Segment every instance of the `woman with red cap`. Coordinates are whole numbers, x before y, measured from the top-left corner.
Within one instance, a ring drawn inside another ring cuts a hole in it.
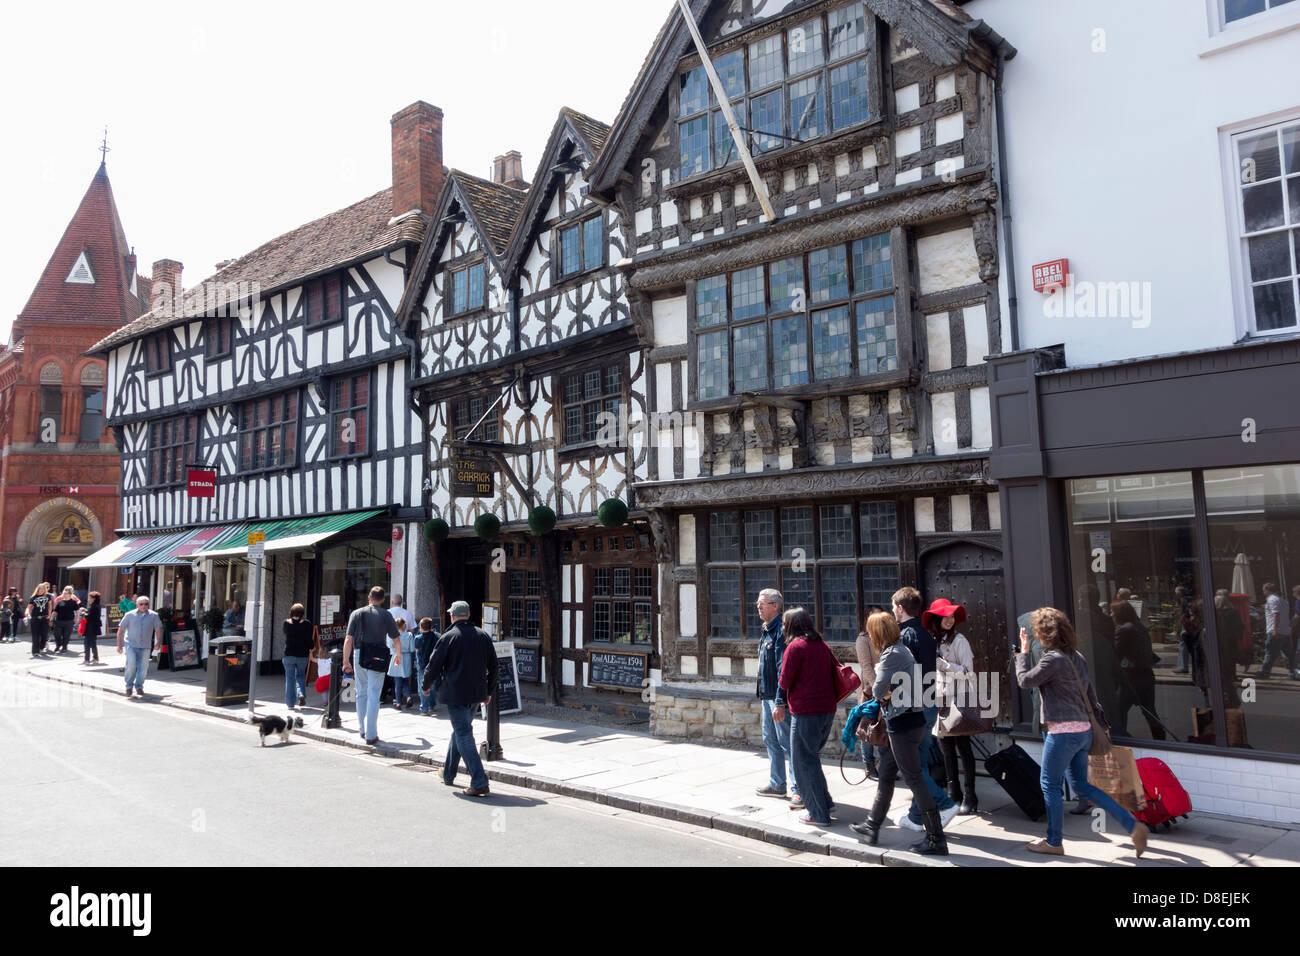
[[[940,700],[946,705],[954,701],[960,704],[974,705],[976,679],[972,647],[967,638],[958,631],[959,625],[965,622],[967,615],[963,606],[941,598],[932,602],[930,608],[922,613],[922,623],[935,637],[939,653],[936,663],[938,674]],[[975,761],[969,736],[942,736],[940,740],[944,760],[948,794],[954,802],[960,803],[959,815],[971,815],[978,811],[978,801],[975,786]],[[960,752],[965,789],[957,780],[957,761]],[[962,695],[958,696],[958,684],[964,684]]]

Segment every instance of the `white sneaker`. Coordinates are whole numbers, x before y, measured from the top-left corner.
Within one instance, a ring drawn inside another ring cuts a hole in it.
[[[942,825],[946,827],[950,822],[954,818],[959,814],[960,807],[955,804],[951,807],[940,811],[940,817]]]
[[[904,810],[895,820],[896,825],[902,828],[916,832],[924,832],[924,826],[920,823],[915,823],[911,821],[908,815],[908,811]]]

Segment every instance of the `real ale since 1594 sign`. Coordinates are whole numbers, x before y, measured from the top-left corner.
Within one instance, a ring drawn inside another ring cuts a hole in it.
[[[452,457],[449,487],[452,495],[457,497],[490,498],[494,497],[494,474],[488,459],[461,452]]]

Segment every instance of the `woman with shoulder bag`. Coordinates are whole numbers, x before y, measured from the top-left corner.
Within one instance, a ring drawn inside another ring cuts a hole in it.
[[[840,664],[815,628],[812,616],[805,608],[797,607],[786,610],[783,620],[783,632],[787,642],[781,665],[777,701],[772,720],[779,722],[785,719],[787,706],[791,717],[791,760],[806,812],[799,821],[817,827],[830,827],[831,798],[820,760],[820,753],[829,736],[837,708],[836,677]]]
[[[1016,676],[1020,687],[1040,690],[1040,719],[1046,730],[1040,784],[1047,810],[1047,837],[1028,844],[1030,852],[1062,856],[1064,813],[1061,779],[1067,778],[1074,793],[1101,807],[1131,835],[1137,856],[1141,856],[1147,846],[1148,828],[1105,792],[1088,782],[1088,757],[1096,735],[1104,737],[1097,745],[1109,747],[1109,729],[1090,677],[1086,660],[1077,650],[1077,637],[1066,614],[1054,608],[1040,608],[1030,615],[1030,631],[1046,651],[1036,666],[1030,660],[1031,633],[1021,627],[1020,652],[1016,656]]]
[[[942,707],[955,703],[961,706],[972,706],[975,701],[975,675],[973,651],[967,638],[958,631],[958,626],[965,622],[967,615],[963,606],[941,598],[932,602],[930,608],[921,614],[923,624],[935,638],[939,654],[936,663]],[[945,767],[948,796],[961,806],[957,815],[973,815],[979,810],[975,786],[975,761],[970,736],[939,736]],[[958,782],[958,754],[965,786]]]
[[[872,692],[875,699],[881,701],[890,746],[881,748],[878,770],[879,780],[875,799],[867,820],[852,827],[870,846],[876,844],[894,793],[896,779],[900,773],[913,794],[921,811],[926,837],[910,849],[923,855],[948,855],[948,849],[938,807],[925,782],[921,768],[920,746],[928,731],[919,688],[909,686],[918,665],[909,648],[900,642],[900,629],[894,615],[879,611],[868,618],[867,631],[873,647],[879,655]]]

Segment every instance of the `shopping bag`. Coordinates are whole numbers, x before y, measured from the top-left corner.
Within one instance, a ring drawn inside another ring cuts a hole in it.
[[[1134,813],[1146,807],[1145,793],[1132,749],[1114,744],[1106,754],[1089,754],[1088,769],[1088,781],[1106,793],[1129,812]]]

